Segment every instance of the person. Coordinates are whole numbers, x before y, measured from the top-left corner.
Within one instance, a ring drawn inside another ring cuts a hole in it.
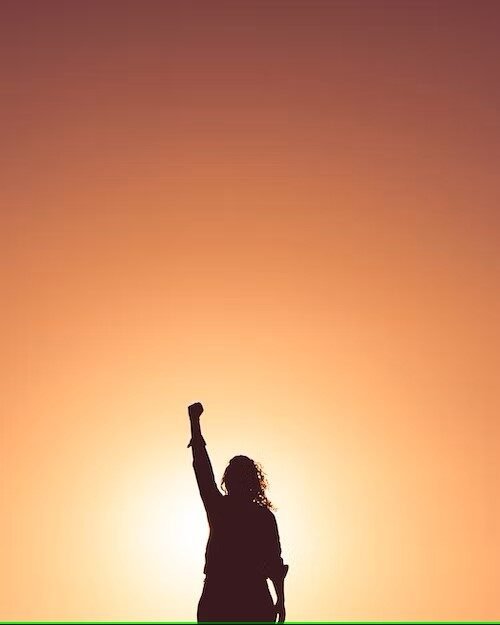
[[[191,429],[191,439],[188,445],[192,450],[194,472],[209,524],[209,536],[205,553],[204,584],[197,611],[197,622],[277,622],[285,622],[284,580],[289,567],[283,563],[277,522],[265,493],[267,482],[261,467],[247,456],[239,455],[231,459],[224,473],[221,485],[225,495],[217,487],[212,466],[201,431],[200,418],[203,411],[202,403],[197,402],[188,407]],[[268,578],[273,582],[277,598],[275,605],[267,582]]]

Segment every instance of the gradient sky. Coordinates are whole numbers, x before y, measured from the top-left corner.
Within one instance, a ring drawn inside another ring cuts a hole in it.
[[[500,4],[496,2],[428,0],[234,1],[9,1],[0,7],[1,204],[2,392],[0,455],[0,619],[105,619],[194,620],[201,587],[206,524],[191,469],[186,404],[203,401],[206,437],[219,478],[230,456],[243,452],[262,462],[268,473],[289,574],[286,591],[288,619],[500,619],[499,440],[500,83],[498,77]]]

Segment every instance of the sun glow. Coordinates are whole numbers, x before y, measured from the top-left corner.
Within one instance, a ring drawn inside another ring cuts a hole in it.
[[[497,60],[499,2],[429,2],[365,0],[354,2],[111,2],[3,2],[2,118],[2,170],[0,224],[2,316],[2,413],[0,419],[0,621],[194,621],[202,584],[207,522],[191,466],[187,405],[203,402],[202,426],[218,484],[231,456],[245,454],[260,462],[268,476],[285,560],[291,567],[286,580],[287,617],[292,621],[490,620],[499,616],[500,499],[499,289],[500,241]]]
[[[127,549],[136,564],[146,569],[160,571],[166,568],[170,569],[173,561],[180,575],[190,574],[202,565],[202,558],[208,532],[208,527],[204,511],[200,503],[194,495],[189,473],[186,469],[186,475],[179,474],[176,478],[167,480],[163,476],[145,475],[136,492],[130,494],[121,507],[127,520],[123,527],[127,542]]]

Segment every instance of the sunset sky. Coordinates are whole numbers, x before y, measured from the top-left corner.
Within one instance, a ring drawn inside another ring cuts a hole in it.
[[[201,400],[206,438],[218,480],[231,456],[242,452],[261,462],[268,475],[289,574],[286,584],[287,619],[345,620],[500,619],[500,390],[500,82],[498,78],[500,2],[475,0],[133,0],[5,0],[0,6],[0,211],[1,286],[0,619],[194,620],[202,583],[207,525],[190,464],[187,404]]]

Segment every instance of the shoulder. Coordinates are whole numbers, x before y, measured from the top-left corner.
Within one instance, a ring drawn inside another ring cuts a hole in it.
[[[261,518],[266,522],[272,524],[276,524],[276,518],[273,512],[273,511],[266,507],[255,504],[256,508],[258,508],[258,513]]]

